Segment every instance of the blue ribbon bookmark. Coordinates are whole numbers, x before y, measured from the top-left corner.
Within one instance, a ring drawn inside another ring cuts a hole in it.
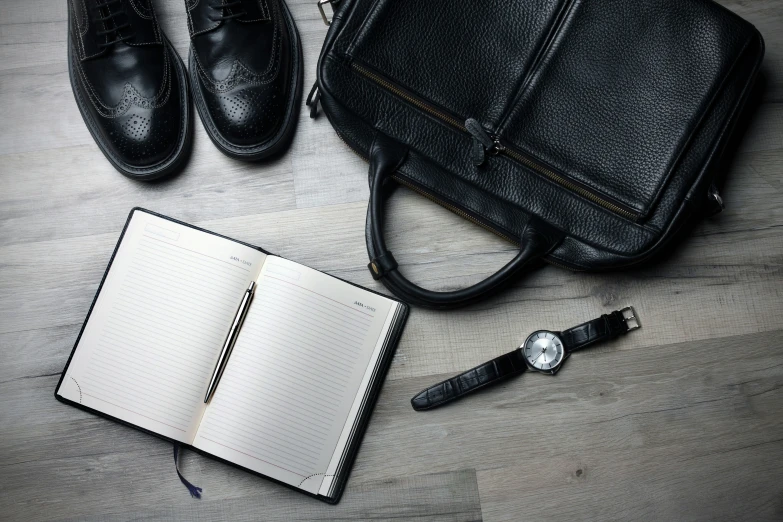
[[[184,477],[180,471],[179,466],[179,456],[180,444],[174,444],[173,448],[175,467],[178,475],[182,483],[186,486],[189,491],[191,496],[194,498],[200,499],[201,497],[202,488],[195,486],[191,483]]]

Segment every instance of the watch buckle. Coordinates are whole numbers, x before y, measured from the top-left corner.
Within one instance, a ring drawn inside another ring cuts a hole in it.
[[[629,331],[638,329],[642,326],[636,313],[632,306],[628,306],[620,310],[627,327]]]

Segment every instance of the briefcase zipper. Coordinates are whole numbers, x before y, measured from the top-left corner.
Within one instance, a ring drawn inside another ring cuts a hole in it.
[[[519,163],[559,185],[618,215],[635,222],[639,217],[639,213],[620,204],[611,201],[587,187],[565,177],[557,173],[552,169],[543,165],[504,142],[497,136],[487,134],[493,142],[493,146],[486,149],[492,155],[503,155]],[[377,84],[382,88],[404,100],[434,117],[469,135],[474,136],[467,128],[465,123],[402,89],[377,73],[354,61],[350,65],[354,71]]]
[[[518,247],[521,247],[521,241],[499,231],[493,227],[481,221],[465,211],[451,204],[445,202],[422,189],[397,174],[390,176],[397,182],[429,200],[495,235],[508,242]],[[362,159],[367,161],[366,156],[356,148],[344,137],[340,131],[335,131],[338,137],[351,151]],[[556,267],[574,272],[583,271],[580,269],[571,267],[565,264],[553,260],[547,257],[541,259],[548,264]]]
[[[549,179],[577,194],[615,213],[635,222],[638,218],[639,214],[631,210],[622,207],[603,198],[587,188],[565,178],[552,170],[540,165],[536,163],[528,157],[504,145],[504,149],[501,153],[544,175]]]
[[[351,66],[355,71],[371,80],[382,87],[435,117],[451,125],[464,132],[467,132],[464,123],[427,103],[407,93],[376,73],[355,62],[351,62]]]

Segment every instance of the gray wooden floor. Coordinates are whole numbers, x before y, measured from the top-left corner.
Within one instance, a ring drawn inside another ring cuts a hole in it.
[[[0,519],[363,520],[783,520],[783,3],[779,0],[721,0],[728,7],[756,24],[767,40],[766,93],[732,166],[724,196],[728,209],[719,217],[703,222],[673,256],[660,265],[631,272],[598,275],[576,274],[550,267],[535,272],[500,297],[466,310],[447,313],[413,310],[341,503],[333,507],[198,455],[185,455],[185,475],[205,489],[202,501],[192,500],[175,475],[169,443],[55,402],[54,389],[130,207],[138,205],[232,236],[380,291],[367,272],[363,227],[368,192],[366,166],[338,140],[324,117],[311,121],[303,111],[291,152],[271,163],[251,166],[220,155],[197,122],[194,154],[184,173],[156,185],[133,182],[115,172],[93,143],[73,100],[66,67],[66,8],[64,0],[1,0],[0,9]],[[556,378],[530,374],[448,408],[423,414],[411,411],[409,398],[422,387],[514,348],[535,328],[563,329],[629,303],[636,306],[645,328],[617,342],[576,355]],[[436,289],[479,281],[512,256],[512,247],[415,195],[402,191],[391,204],[390,244],[412,279]],[[316,56],[326,31],[312,0],[290,0],[305,47],[305,90],[313,83]],[[182,0],[157,0],[161,23],[183,57],[189,43]]]

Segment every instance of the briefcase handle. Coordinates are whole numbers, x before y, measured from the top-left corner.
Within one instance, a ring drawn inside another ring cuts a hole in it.
[[[400,273],[396,261],[386,246],[383,234],[383,219],[384,183],[405,161],[408,151],[406,146],[378,132],[370,151],[369,172],[371,191],[366,230],[368,253],[370,257],[369,269],[374,278],[382,281],[387,288],[404,301],[427,308],[444,309],[461,307],[485,298],[501,289],[515,277],[521,274],[530,262],[547,254],[562,240],[562,233],[534,216],[530,218],[521,235],[519,253],[507,264],[486,279],[472,286],[459,290],[442,292],[425,289],[411,282]]]

